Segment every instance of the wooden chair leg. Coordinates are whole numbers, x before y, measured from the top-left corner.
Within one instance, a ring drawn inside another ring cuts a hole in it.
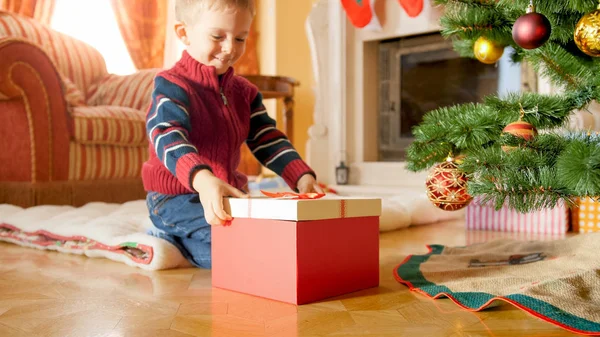
[[[284,129],[287,136],[291,143],[294,144],[294,135],[293,131],[294,127],[294,105],[295,103],[293,97],[285,97],[284,102],[284,108],[283,119]]]

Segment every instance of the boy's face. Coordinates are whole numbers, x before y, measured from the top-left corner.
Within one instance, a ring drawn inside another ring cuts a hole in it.
[[[176,32],[181,41],[186,45],[188,53],[196,60],[206,65],[215,67],[219,75],[224,73],[244,54],[246,41],[252,21],[252,15],[248,10],[242,9],[229,9],[220,11],[214,10],[207,10],[201,11],[193,24],[176,24]]]

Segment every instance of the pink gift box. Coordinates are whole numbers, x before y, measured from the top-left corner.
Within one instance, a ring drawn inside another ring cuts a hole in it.
[[[298,200],[259,198],[243,199],[229,198],[225,206],[234,218],[230,226],[213,226],[212,231],[212,286],[294,304],[303,304],[364,289],[379,286],[379,216],[381,212],[381,199],[344,199],[340,198],[311,200]]]
[[[506,232],[482,230],[467,230],[465,240],[467,245],[482,243],[500,239],[507,239],[521,241],[550,241],[567,238],[567,233],[559,233],[555,234],[549,233],[538,233],[516,232]]]
[[[528,213],[520,213],[505,206],[497,211],[493,206],[480,204],[477,198],[466,207],[466,227],[470,230],[478,230],[508,232],[518,232],[548,234],[565,234],[569,229],[569,210],[562,202],[557,207],[550,209],[545,209]]]

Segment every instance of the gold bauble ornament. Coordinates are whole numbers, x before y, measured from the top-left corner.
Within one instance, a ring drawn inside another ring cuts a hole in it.
[[[596,10],[583,16],[577,24],[574,33],[574,40],[579,49],[586,54],[593,57],[600,57],[600,4]]]
[[[497,43],[493,42],[482,36],[475,41],[474,47],[474,54],[477,59],[481,62],[487,64],[493,64],[497,62],[502,56],[504,51],[504,46],[498,45]]]

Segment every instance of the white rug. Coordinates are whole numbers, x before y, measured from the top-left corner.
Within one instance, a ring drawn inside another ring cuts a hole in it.
[[[91,257],[101,257],[121,262],[147,270],[169,269],[189,265],[175,247],[166,241],[146,234],[146,230],[152,225],[148,217],[148,212],[144,199],[121,204],[91,203],[79,208],[68,206],[39,206],[26,209],[9,205],[0,205],[0,241],[5,241],[24,246],[73,254],[81,254]]]
[[[148,212],[144,199],[121,204],[91,203],[79,208],[68,206],[39,206],[26,209],[9,205],[0,205],[0,240],[38,249],[105,258],[148,270],[158,270],[189,266],[187,262],[176,248],[166,241],[151,236],[145,233],[152,225],[148,217]],[[388,197],[382,198],[382,214],[380,220],[380,230],[385,231],[464,217],[464,212],[445,212],[432,205],[423,194],[406,193],[402,196]]]

